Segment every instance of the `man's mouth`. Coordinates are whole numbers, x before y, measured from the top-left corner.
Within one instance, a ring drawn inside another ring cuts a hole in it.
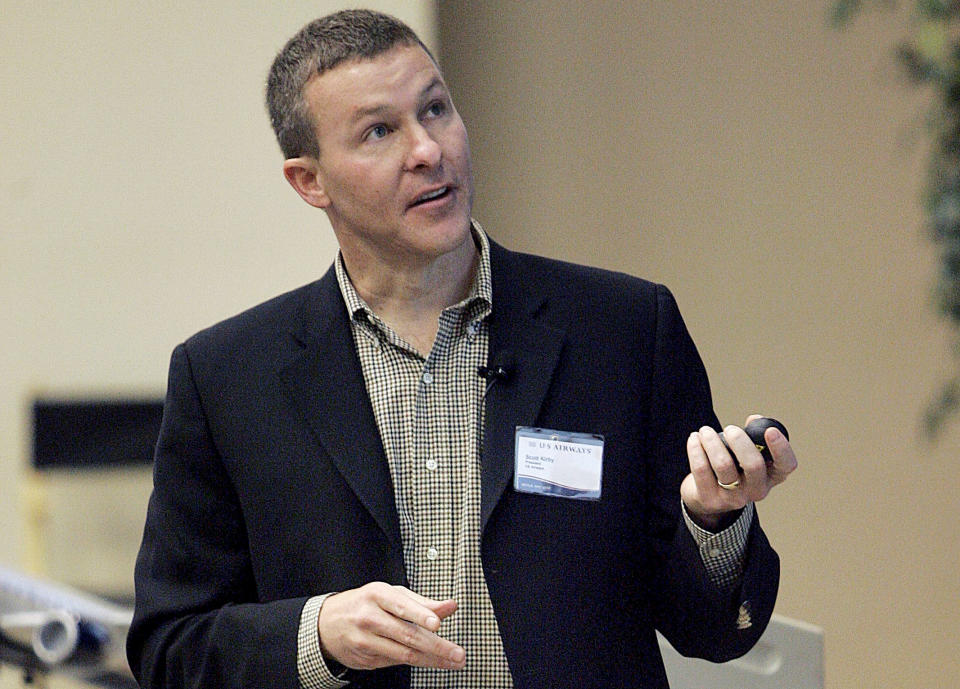
[[[444,186],[425,193],[416,198],[410,205],[411,208],[448,196],[453,192],[450,186]]]

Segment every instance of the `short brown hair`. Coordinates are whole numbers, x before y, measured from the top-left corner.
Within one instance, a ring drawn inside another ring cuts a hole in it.
[[[348,60],[373,58],[398,46],[421,46],[433,60],[430,52],[411,28],[392,16],[368,10],[343,10],[318,19],[303,27],[285,46],[275,58],[267,80],[266,101],[271,123],[284,156],[288,159],[305,155],[317,157],[319,153],[314,127],[303,93],[303,88],[312,76],[321,74]]]

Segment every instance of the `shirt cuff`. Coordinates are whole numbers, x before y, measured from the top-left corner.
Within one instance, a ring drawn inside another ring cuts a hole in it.
[[[297,669],[301,689],[338,689],[346,686],[350,683],[340,679],[332,674],[323,658],[320,648],[318,628],[318,617],[323,603],[330,594],[309,598],[302,610],[298,635]]]
[[[700,555],[710,579],[721,589],[729,589],[738,583],[743,572],[745,553],[749,529],[754,517],[755,509],[753,502],[747,503],[740,516],[734,523],[722,531],[715,533],[706,530],[697,525],[690,517],[685,506],[681,500],[682,514],[687,527],[699,549]]]

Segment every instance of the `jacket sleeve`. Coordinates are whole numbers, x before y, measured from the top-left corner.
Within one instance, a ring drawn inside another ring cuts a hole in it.
[[[734,590],[721,590],[710,580],[697,547],[680,514],[679,485],[689,471],[685,450],[687,436],[705,424],[719,430],[719,423],[713,411],[710,389],[703,363],[687,330],[672,295],[664,286],[658,288],[656,337],[650,417],[652,421],[656,460],[651,467],[647,483],[652,511],[647,536],[655,553],[652,576],[653,612],[656,626],[681,654],[721,662],[743,655],[757,642],[772,614],[779,581],[779,559],[767,540],[755,515],[749,530],[742,579]]]
[[[239,501],[211,436],[185,345],[178,346],[172,355],[163,420],[155,454],[154,485],[135,573],[136,600],[134,617],[127,643],[128,658],[141,687],[148,689],[191,687],[219,687],[223,689],[260,686],[297,689],[296,635],[305,598],[266,601],[259,598],[251,566],[246,531]]]

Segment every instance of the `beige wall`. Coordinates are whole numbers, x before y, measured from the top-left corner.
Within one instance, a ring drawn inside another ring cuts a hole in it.
[[[921,408],[950,367],[949,336],[929,305],[935,253],[922,234],[919,194],[924,148],[918,144],[922,100],[897,80],[889,53],[907,25],[891,16],[869,16],[843,34],[826,27],[827,2],[634,3],[568,0],[478,3],[458,0],[440,3],[441,52],[448,81],[471,133],[478,189],[476,215],[493,235],[513,247],[636,273],[666,283],[674,290],[712,376],[717,411],[724,423],[737,423],[754,410],[781,417],[791,428],[802,465],[795,477],[760,507],[763,523],[783,556],[780,613],[817,623],[827,630],[827,686],[831,689],[906,687],[953,689],[960,671],[955,633],[960,626],[960,539],[953,518],[960,508],[955,482],[960,424],[954,424],[935,447],[917,440]]]
[[[335,244],[324,215],[304,205],[281,177],[281,159],[262,104],[263,83],[274,53],[306,21],[339,7],[335,2],[220,0],[201,2],[27,2],[0,0],[0,101],[3,115],[0,149],[0,564],[38,569],[79,584],[121,592],[128,590],[149,487],[149,472],[51,477],[38,488],[25,480],[30,451],[28,413],[32,395],[155,395],[164,391],[168,358],[175,344],[198,329],[268,297],[319,277],[334,257]],[[428,0],[383,0],[364,3],[404,17],[431,44],[435,36],[435,9]],[[0,686],[19,686],[17,673],[1,671]]]

